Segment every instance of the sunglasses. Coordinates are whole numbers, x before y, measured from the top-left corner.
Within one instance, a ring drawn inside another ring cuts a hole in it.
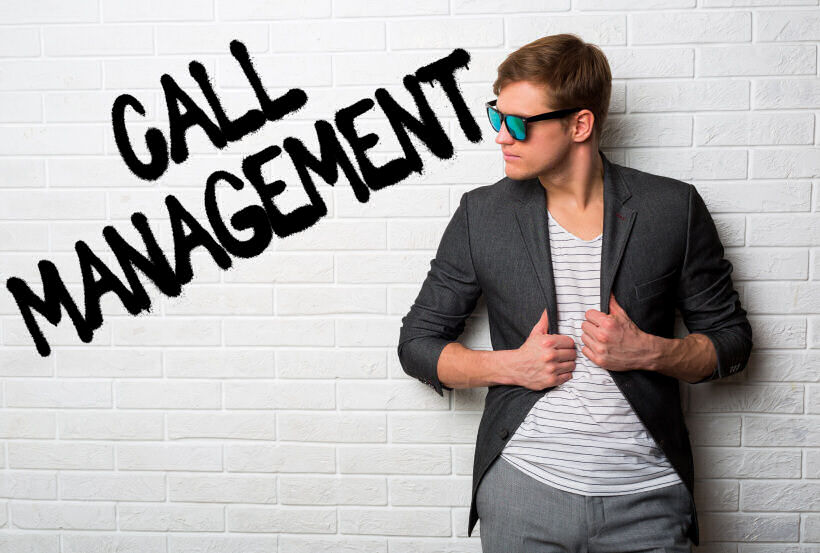
[[[544,120],[560,118],[583,109],[582,107],[570,108],[557,110],[528,117],[504,114],[495,108],[497,100],[493,100],[486,103],[487,112],[491,125],[495,131],[500,131],[502,125],[502,121],[506,122],[507,129],[512,138],[516,140],[522,141],[526,139],[526,129],[528,123]]]

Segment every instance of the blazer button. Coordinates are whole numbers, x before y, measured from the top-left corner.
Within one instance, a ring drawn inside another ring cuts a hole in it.
[[[509,435],[509,433],[508,429],[504,428],[499,431],[499,434],[502,439],[506,439]]]

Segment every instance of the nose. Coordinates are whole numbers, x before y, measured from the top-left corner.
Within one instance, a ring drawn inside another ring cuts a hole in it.
[[[511,137],[508,131],[505,123],[502,119],[501,127],[496,137],[495,142],[498,144],[510,144],[516,141]]]

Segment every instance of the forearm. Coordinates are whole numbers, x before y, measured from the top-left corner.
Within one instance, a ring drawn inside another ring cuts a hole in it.
[[[651,341],[651,353],[644,369],[654,371],[691,383],[697,382],[711,375],[717,367],[717,353],[711,340],[703,334],[692,333],[681,339],[677,338],[668,339],[659,336],[647,335]]]
[[[439,381],[444,385],[455,389],[479,387],[485,387],[498,384],[512,384],[505,368],[515,354],[513,350],[486,351],[469,349],[457,342],[452,342],[444,347],[438,360],[437,368]]]

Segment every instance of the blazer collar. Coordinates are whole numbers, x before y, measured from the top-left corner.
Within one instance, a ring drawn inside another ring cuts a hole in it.
[[[510,180],[509,193],[519,201],[513,206],[522,237],[538,278],[539,285],[544,295],[549,317],[549,333],[558,334],[558,318],[552,262],[550,250],[546,201],[546,191],[536,177],[522,181]],[[600,311],[609,314],[609,297],[628,237],[638,211],[624,204],[632,196],[627,183],[616,164],[611,163],[599,149],[604,169],[604,214],[600,284],[601,288]],[[623,305],[622,298],[618,298],[618,302]]]

